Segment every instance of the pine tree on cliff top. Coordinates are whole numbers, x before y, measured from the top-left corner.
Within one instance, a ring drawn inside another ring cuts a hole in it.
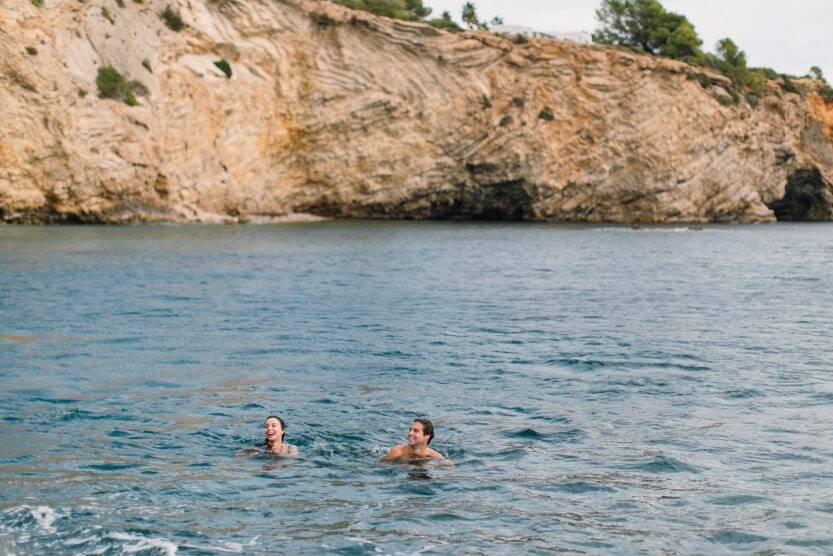
[[[656,0],[603,0],[596,14],[601,26],[593,35],[594,42],[624,47],[651,54],[658,54],[684,60],[691,60],[701,55],[700,47],[702,43],[693,26],[685,16],[668,11]]]

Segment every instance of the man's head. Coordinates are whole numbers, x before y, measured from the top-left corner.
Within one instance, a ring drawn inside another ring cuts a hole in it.
[[[414,420],[412,423],[408,433],[408,444],[412,446],[425,443],[426,445],[430,443],[434,436],[434,429],[431,420],[419,418]]]

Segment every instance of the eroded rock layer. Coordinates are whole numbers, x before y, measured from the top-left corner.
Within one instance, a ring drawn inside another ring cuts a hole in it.
[[[790,219],[830,219],[833,214],[833,106],[812,93],[801,97],[775,88],[753,107],[745,100],[725,106],[725,78],[678,62],[594,46],[538,40],[523,45],[483,32],[450,33],[419,24],[391,20],[313,0],[193,0],[189,2],[86,0],[34,4],[29,0],[8,0],[0,8],[0,220],[12,222],[237,221],[296,217],[439,218],[637,222],[769,221],[779,216]],[[96,96],[96,70],[109,64],[148,90],[135,107]],[[175,33],[158,16],[168,3],[178,8],[187,27]],[[228,61],[230,77],[215,62]]]

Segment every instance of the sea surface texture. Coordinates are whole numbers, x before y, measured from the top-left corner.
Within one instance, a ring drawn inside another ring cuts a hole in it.
[[[831,554],[833,545],[833,224],[633,228],[532,225],[357,222],[224,227],[0,227],[0,553],[7,554],[651,554]],[[433,446],[455,465],[380,465],[387,448],[404,440],[410,421],[419,415],[432,419],[437,429]],[[286,418],[287,440],[300,448],[297,460],[245,452],[262,444],[262,421],[272,413]]]

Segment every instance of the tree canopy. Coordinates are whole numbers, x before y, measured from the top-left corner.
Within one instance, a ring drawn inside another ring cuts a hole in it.
[[[820,81],[825,81],[822,70],[817,66],[813,65],[810,69],[810,74],[816,79]]]
[[[461,20],[470,28],[476,28],[479,24],[479,20],[476,11],[475,5],[471,2],[467,2],[463,5],[462,9]]]
[[[685,16],[665,10],[658,0],[603,0],[601,6],[597,9],[596,14],[601,26],[593,35],[594,42],[625,47],[651,54],[659,54],[679,59],[693,59],[700,55],[702,42],[692,25]]]

